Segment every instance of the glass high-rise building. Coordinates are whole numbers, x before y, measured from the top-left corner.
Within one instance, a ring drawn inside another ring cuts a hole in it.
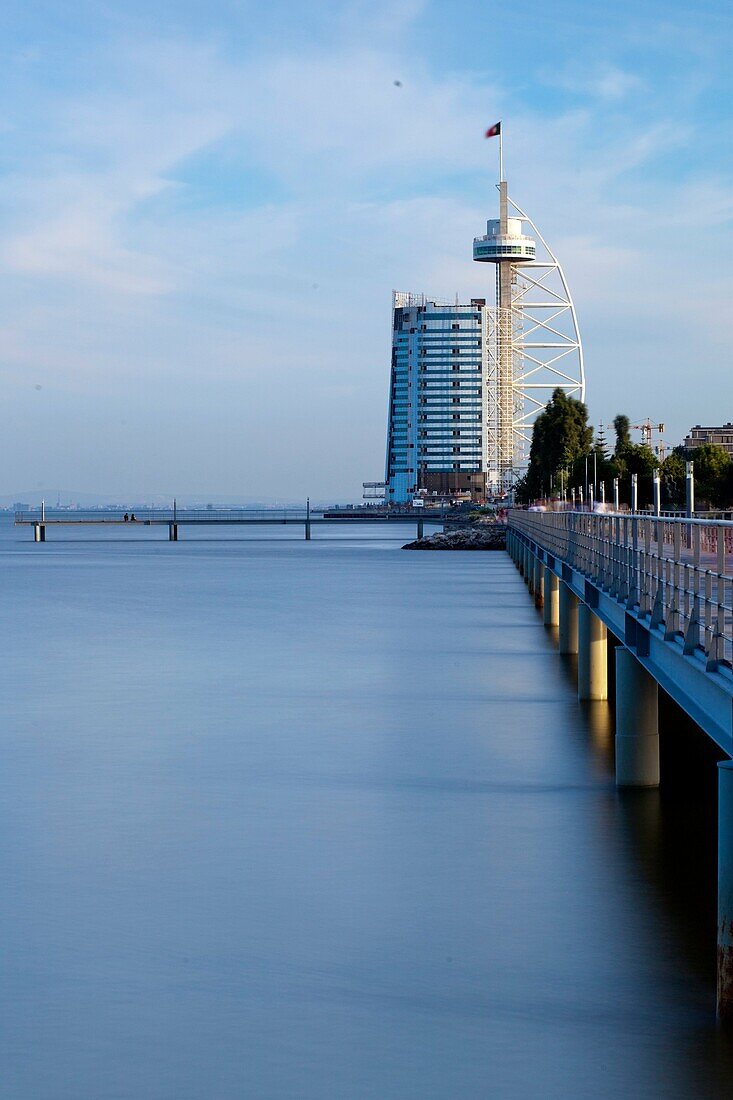
[[[482,334],[485,324],[485,299],[473,299],[467,304],[445,303],[418,295],[393,292],[392,355],[386,469],[386,501],[404,504],[420,491],[442,496],[469,492],[473,498],[483,497],[486,491],[485,446],[482,419]]]

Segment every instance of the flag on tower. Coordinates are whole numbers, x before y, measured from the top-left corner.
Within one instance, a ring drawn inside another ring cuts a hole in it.
[[[499,121],[488,129],[485,134],[485,138],[489,138],[501,135],[501,122]]]

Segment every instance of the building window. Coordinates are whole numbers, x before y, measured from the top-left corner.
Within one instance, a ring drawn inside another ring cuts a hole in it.
[[[456,405],[461,403],[460,402],[460,397],[453,397],[452,400],[452,404]]]
[[[455,331],[460,329],[460,324],[458,323],[453,323],[451,327],[453,331]]]
[[[460,435],[460,430],[458,430],[454,429],[452,432],[453,437],[459,437]]]
[[[460,370],[460,366],[457,364],[453,364],[452,366],[452,370],[455,372]]]
[[[453,388],[457,388],[460,387],[460,380],[453,380],[452,385]]]
[[[456,356],[460,355],[460,348],[454,347],[452,349],[452,355]]]
[[[458,414],[454,413],[453,415],[452,413],[452,419],[455,421],[460,421],[460,414]]]

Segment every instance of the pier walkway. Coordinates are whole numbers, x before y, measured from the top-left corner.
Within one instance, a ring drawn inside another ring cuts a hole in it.
[[[156,526],[167,527],[169,541],[178,541],[179,528],[183,526],[272,526],[295,525],[303,528],[305,540],[311,539],[312,526],[325,524],[372,525],[379,523],[414,526],[418,538],[423,536],[425,524],[443,526],[445,516],[438,510],[429,509],[424,513],[375,512],[302,508],[243,509],[143,509],[125,512],[124,509],[82,510],[49,509],[44,506],[38,509],[15,512],[15,525],[33,527],[35,542],[45,542],[48,527],[69,527],[94,526],[134,528],[142,526]]]
[[[557,627],[560,653],[577,654],[578,697],[584,700],[605,700],[608,694],[608,633],[615,637],[616,784],[620,787],[654,787],[659,785],[658,688],[662,688],[701,728],[728,758],[733,757],[733,522],[707,519],[666,518],[637,514],[597,514],[582,512],[532,512],[514,509],[509,512],[507,548],[540,608],[546,626]],[[719,763],[718,1010],[721,1019],[733,1024],[733,759]]]

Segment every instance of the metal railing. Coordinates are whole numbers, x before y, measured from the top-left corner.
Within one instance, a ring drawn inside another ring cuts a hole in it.
[[[360,510],[341,508],[316,509],[303,507],[190,509],[186,508],[84,509],[54,509],[46,507],[14,512],[15,524],[25,524],[124,523],[127,514],[127,522],[146,523],[258,523],[303,523],[323,520],[325,512],[330,519],[426,522],[439,523],[444,520],[444,510],[437,508],[380,511],[376,509]]]
[[[565,562],[654,628],[662,630],[667,639],[680,639],[686,654],[703,653],[709,672],[733,665],[733,522],[709,519],[676,519],[635,514],[597,514],[582,512],[556,512],[538,513],[512,509],[508,516],[509,528],[521,532],[558,559]]]
[[[206,522],[277,521],[305,521],[308,515],[306,507],[293,507],[262,509],[240,508],[194,509],[177,508],[93,509],[54,509],[46,507],[43,511],[39,508],[14,513],[15,523],[90,523],[114,523],[125,522],[124,516],[135,516],[135,522],[142,523]],[[316,518],[324,513],[311,509],[310,518]]]

